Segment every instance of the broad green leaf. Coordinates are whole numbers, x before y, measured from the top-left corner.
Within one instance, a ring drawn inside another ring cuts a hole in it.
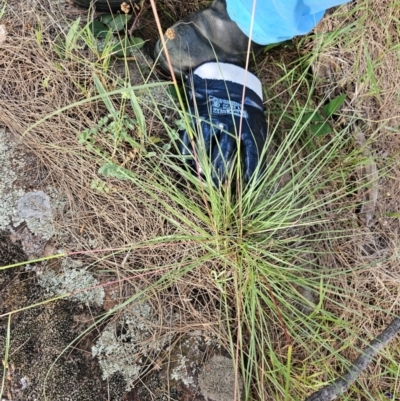
[[[324,115],[328,118],[332,116],[343,104],[345,100],[347,95],[345,94],[339,96],[335,98],[323,107],[323,111]]]
[[[129,39],[128,37],[123,37],[117,44],[113,46],[112,51],[115,56],[122,57],[130,56],[134,50],[138,49],[142,47],[144,43],[144,41],[140,39],[142,41],[135,44],[135,40],[132,43],[132,39],[138,39],[140,38],[133,38]]]
[[[317,136],[322,136],[328,134],[332,132],[332,130],[331,126],[327,123],[318,123],[310,126],[312,132]]]
[[[90,29],[92,33],[95,38],[104,38],[107,36],[109,29],[106,25],[99,21],[95,20],[90,24]]]
[[[303,115],[301,119],[302,124],[303,123],[310,122],[322,122],[326,119],[318,113],[313,111],[312,112],[308,112]]]
[[[166,90],[168,94],[169,93],[172,96],[177,99],[178,98],[178,94],[176,89],[175,86],[171,85],[169,86],[168,86]]]
[[[114,56],[120,57],[124,57],[129,56],[129,39],[128,39],[125,37],[124,37],[117,43],[112,47],[112,52]]]
[[[126,14],[120,14],[118,15],[114,15],[112,19],[107,22],[106,22],[102,20],[100,21],[104,23],[111,29],[115,32],[119,32],[125,29],[127,25],[127,23],[132,17],[132,15]]]
[[[113,20],[114,16],[111,14],[104,14],[100,16],[99,21],[103,23],[104,24],[108,25],[110,22],[111,21]]]
[[[137,37],[132,37],[131,36],[130,41],[131,46],[135,46],[136,49],[138,49],[142,48],[146,41],[141,38]]]

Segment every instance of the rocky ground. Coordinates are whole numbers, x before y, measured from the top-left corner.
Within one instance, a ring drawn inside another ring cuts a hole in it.
[[[79,246],[67,231],[63,232],[62,226],[69,224],[68,201],[57,186],[44,186],[46,170],[26,147],[14,138],[6,128],[0,131],[0,168],[4,173],[0,179],[0,200],[3,213],[0,228],[0,258],[2,267],[23,262],[23,266],[5,270],[0,275],[0,313],[3,317],[0,329],[0,349],[4,354],[7,337],[7,316],[9,316],[11,332],[9,362],[2,401],[21,400],[163,400],[168,396],[178,400],[232,400],[235,377],[232,360],[216,339],[207,337],[201,330],[194,331],[178,339],[169,336],[153,339],[153,327],[157,322],[156,313],[148,303],[126,307],[117,319],[94,328],[95,317],[118,304],[119,288],[108,287],[104,290],[82,261],[68,257],[35,263],[28,260],[45,259]],[[165,363],[165,346],[169,348],[168,364]],[[55,299],[68,293],[72,293],[69,298]],[[56,222],[61,226],[55,239]]]
[[[114,318],[99,324],[98,319],[120,303],[121,285],[110,285],[108,275],[92,275],[89,262],[83,257],[56,257],[85,248],[94,249],[104,245],[101,240],[85,233],[84,224],[78,230],[71,229],[76,224],[71,196],[56,180],[46,164],[23,138],[12,133],[23,128],[14,121],[7,125],[15,111],[8,110],[0,125],[0,266],[7,266],[25,262],[20,266],[2,270],[0,277],[0,354],[5,355],[9,349],[5,379],[1,392],[1,401],[58,400],[180,400],[231,400],[234,387],[233,363],[218,341],[201,330],[193,330],[185,335],[154,338],[154,326],[160,323],[154,306],[145,302],[125,308]],[[45,33],[54,38],[54,32],[67,25],[65,19],[85,18],[87,13],[64,1],[48,4],[34,1],[26,4],[22,8],[12,2],[8,3],[9,11],[1,21],[1,45],[6,49],[7,57],[12,57],[21,45],[25,47],[34,37],[36,23],[43,24]],[[34,88],[41,81],[34,77],[35,64],[24,77]],[[116,60],[113,69],[116,76],[124,76],[126,70],[123,62]],[[127,72],[134,83],[142,78],[135,64]],[[2,86],[3,95],[10,101],[17,94]],[[31,52],[37,66],[47,58]],[[29,120],[29,106],[25,103],[25,113]],[[109,283],[104,289],[99,281]],[[10,339],[7,335],[8,324],[11,332]],[[11,67],[18,68],[18,60]],[[34,12],[34,19],[28,16]],[[169,316],[172,321],[178,317]]]

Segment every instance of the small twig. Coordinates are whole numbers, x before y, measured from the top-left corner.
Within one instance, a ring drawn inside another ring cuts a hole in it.
[[[138,13],[134,9],[135,16],[134,20],[131,26],[128,31],[129,38],[130,37],[133,35],[134,30],[138,29],[140,25],[140,18],[144,11],[149,8],[150,5],[148,3],[144,4],[143,0],[140,4],[140,8]]]
[[[400,318],[395,318],[384,331],[373,340],[371,342],[362,352],[352,364],[347,373],[346,373],[331,384],[314,393],[304,401],[332,401],[344,393],[366,368],[371,361],[379,352],[386,345],[393,339],[400,330]]]

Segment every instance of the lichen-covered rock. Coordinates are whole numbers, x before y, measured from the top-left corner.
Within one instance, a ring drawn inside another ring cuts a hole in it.
[[[13,242],[8,232],[4,230],[0,230],[0,266],[4,266],[16,263],[21,261],[26,260],[27,257],[24,251],[23,251],[21,243],[19,241]]]
[[[221,355],[215,355],[205,363],[199,376],[199,386],[200,392],[205,399],[209,401],[231,401],[235,399],[235,390],[236,392],[236,399],[241,400],[243,396],[243,382],[239,376],[238,384],[236,381],[233,360]]]
[[[132,391],[132,397],[141,401],[147,401],[172,399],[176,401],[233,401],[235,389],[235,374],[234,363],[227,352],[220,345],[217,339],[209,337],[200,332],[195,332],[186,335],[171,348],[166,349],[152,370],[152,374],[141,380],[137,388]],[[238,401],[243,398],[243,382],[239,374],[236,388]],[[161,363],[163,356],[167,362]]]
[[[70,347],[72,341],[94,322],[92,318],[96,311],[92,306],[90,312],[84,305],[66,300],[51,302],[14,314],[11,323],[11,334],[6,386],[7,399],[15,401],[34,401],[38,400],[55,401],[82,401],[105,400],[120,401],[125,391],[125,381],[119,374],[114,375],[106,382],[101,379],[101,372],[98,365],[89,352],[96,335],[96,331],[90,331],[79,343],[78,347]],[[36,273],[13,269],[0,286],[0,314],[43,301],[44,297],[40,287],[36,285]],[[7,332],[7,318],[0,321],[0,355],[4,355]],[[0,382],[4,370],[0,369]]]
[[[17,207],[19,216],[27,223],[27,225],[31,232],[46,240],[50,239],[54,234],[52,210],[50,204],[50,197],[42,191],[32,191],[24,194],[18,201]]]
[[[150,304],[143,302],[133,302],[124,308],[117,321],[112,321],[106,326],[98,340],[92,348],[92,355],[98,359],[103,373],[103,379],[107,379],[117,373],[121,374],[126,383],[126,391],[132,389],[136,381],[140,378],[142,373],[150,368],[157,356],[171,337],[167,336],[163,336],[153,337],[154,329],[158,323],[157,318]]]
[[[54,236],[55,232],[53,217],[55,212],[63,209],[65,202],[55,188],[49,186],[41,190],[29,190],[40,182],[25,171],[31,171],[37,162],[32,155],[21,149],[21,145],[12,139],[11,134],[6,130],[0,127],[0,230],[9,229],[17,239],[21,241],[25,252],[30,260],[40,257],[47,242]]]
[[[25,219],[36,218],[42,220],[52,218],[52,213],[50,205],[50,197],[42,191],[33,191],[25,193],[19,200],[18,203],[18,211],[21,218]]]
[[[18,179],[18,173],[16,170],[24,167],[24,161],[18,158],[12,158],[14,145],[11,141],[5,129],[0,128],[0,197],[0,229],[4,229],[13,222],[13,223],[17,225],[23,221],[18,215],[16,207],[18,200],[25,193],[22,189],[15,186],[15,184]]]
[[[90,305],[102,306],[105,294],[103,287],[99,286],[99,283],[95,277],[83,267],[83,263],[78,260],[74,260],[68,257],[67,257],[62,260],[61,265],[62,271],[60,272],[49,269],[46,270],[38,276],[38,282],[41,287],[45,289],[45,294],[49,296],[62,295],[69,293],[71,294],[70,299]]]

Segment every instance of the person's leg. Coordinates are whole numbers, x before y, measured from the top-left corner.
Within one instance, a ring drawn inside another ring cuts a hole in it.
[[[322,17],[325,11],[324,6],[334,5],[345,0],[256,0],[262,5],[253,9],[253,0],[214,0],[210,7],[188,16],[167,30],[165,39],[174,71],[183,73],[186,77],[189,107],[188,112],[192,122],[191,128],[180,133],[179,150],[195,175],[201,179],[207,178],[206,170],[207,163],[211,169],[211,180],[216,187],[230,185],[236,176],[236,172],[240,172],[245,184],[251,182],[255,183],[262,175],[266,164],[265,147],[268,129],[263,109],[262,84],[258,78],[240,66],[245,60],[250,38],[261,45],[276,42],[309,32]],[[164,68],[168,69],[160,40],[155,50]]]
[[[322,18],[326,9],[349,2],[349,0],[227,0],[227,12],[229,16],[247,36],[257,43],[264,45],[272,43],[276,43],[293,38],[294,36],[303,35],[309,33]]]
[[[210,6],[201,10],[191,14],[179,21],[166,31],[164,37],[173,68],[176,73],[184,72],[206,62],[215,60],[240,65],[244,63],[248,46],[248,38],[241,30],[236,23],[231,20],[227,13],[225,0],[214,0]],[[168,69],[166,58],[162,49],[162,42],[160,39],[155,46],[155,56],[158,60],[163,68]]]
[[[321,20],[327,8],[348,2],[350,0],[214,0],[211,6],[189,15],[168,29],[164,36],[173,67],[176,72],[185,72],[205,62],[217,60],[223,62],[244,65],[250,37],[253,42],[252,46],[276,43],[307,33]],[[168,71],[166,59],[162,51],[162,44],[160,40],[156,46],[155,55],[159,60],[161,65]]]

